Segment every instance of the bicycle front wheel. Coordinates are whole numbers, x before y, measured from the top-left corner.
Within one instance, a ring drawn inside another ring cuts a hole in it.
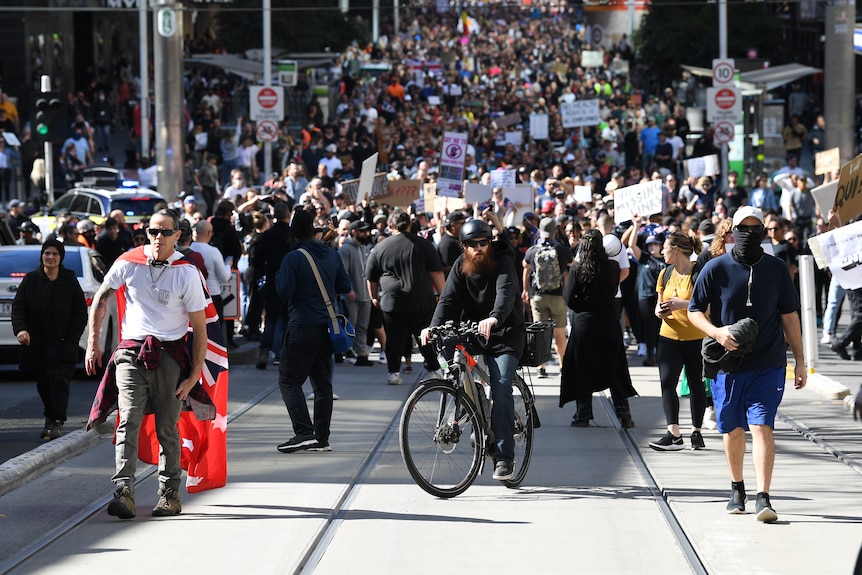
[[[514,474],[512,478],[503,482],[507,487],[516,488],[523,482],[528,470],[532,455],[534,427],[536,426],[534,404],[534,398],[528,386],[521,376],[516,374],[513,383],[513,393],[515,408],[515,447]]]
[[[465,394],[457,401],[455,388],[448,380],[427,380],[410,395],[403,409],[399,429],[399,439],[402,457],[411,476],[417,484],[428,493],[441,498],[450,498],[464,492],[473,482],[480,471],[484,452],[484,435],[475,406]]]

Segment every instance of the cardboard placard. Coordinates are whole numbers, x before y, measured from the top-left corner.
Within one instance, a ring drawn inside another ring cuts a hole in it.
[[[808,241],[820,267],[828,267],[839,284],[846,289],[856,289],[862,286],[862,222],[855,222],[813,237]]]
[[[842,222],[846,222],[858,215],[862,212],[862,153],[841,168],[837,192],[835,200],[835,208]]]
[[[834,207],[838,186],[838,180],[833,180],[833,181],[823,184],[812,189],[811,192],[815,200],[818,209],[825,219],[828,212],[830,210]]]
[[[374,176],[378,159],[378,153],[376,152],[362,162],[362,166],[356,198],[356,203],[363,203],[371,194],[374,182]]]
[[[592,187],[584,185],[579,186],[575,185],[574,188],[574,197],[576,201],[583,204],[592,202]]]
[[[466,203],[463,198],[443,197],[436,197],[434,203],[434,213],[444,213],[459,210],[466,208]]]
[[[381,194],[374,196],[374,199],[380,203],[384,203],[393,206],[409,206],[419,199],[422,186],[421,180],[386,180],[386,185],[384,190]]]
[[[516,182],[516,171],[498,168],[490,172],[490,185],[493,187],[509,188],[515,186]]]
[[[815,153],[815,175],[829,174],[840,169],[840,151],[838,147]]]
[[[549,136],[548,119],[548,114],[530,114],[530,136],[535,140],[547,140]]]
[[[604,66],[604,52],[596,50],[584,50],[581,54],[581,66],[585,68],[600,67]]]
[[[231,270],[229,280],[225,283],[221,284],[221,290],[220,294],[222,298],[223,306],[223,319],[228,320],[241,320],[240,301],[240,283],[239,272],[236,270]]]
[[[493,120],[498,129],[502,129],[517,124],[521,122],[521,117],[520,113],[511,113],[503,116],[498,117]]]

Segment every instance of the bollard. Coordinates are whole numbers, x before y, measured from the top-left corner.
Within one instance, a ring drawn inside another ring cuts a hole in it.
[[[818,359],[818,336],[816,324],[814,266],[814,258],[810,255],[801,255],[798,259],[798,266],[801,307],[801,323],[803,343],[803,349],[809,374],[814,372],[815,364]]]

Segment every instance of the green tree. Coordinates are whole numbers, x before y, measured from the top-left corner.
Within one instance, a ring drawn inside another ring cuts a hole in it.
[[[700,0],[652,0],[649,10],[644,16],[640,29],[634,34],[639,63],[648,71],[645,87],[654,89],[669,85],[678,78],[683,64],[711,68],[713,59],[719,57],[718,7],[716,3],[707,3]],[[749,49],[756,49],[759,58],[768,59],[774,65],[787,62],[787,56],[776,49],[781,34],[779,19],[767,4],[756,2],[727,3],[728,36],[728,57],[740,59],[747,57]]]

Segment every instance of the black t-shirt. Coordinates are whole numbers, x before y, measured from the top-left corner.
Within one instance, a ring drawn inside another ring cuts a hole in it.
[[[747,191],[741,185],[733,188],[727,188],[718,192],[718,198],[722,199],[724,205],[729,213],[738,208],[745,203],[748,197]]]
[[[797,265],[797,252],[786,240],[782,240],[777,244],[773,244],[773,251],[775,257],[783,261],[788,265]]]
[[[669,141],[657,144],[654,156],[656,165],[662,168],[669,168],[672,166],[673,148]],[[665,156],[667,159],[658,159],[658,156]]]
[[[462,254],[460,243],[457,238],[445,232],[444,232],[439,244],[437,246],[437,250],[441,260],[443,268],[447,271]]]
[[[434,287],[429,272],[442,272],[442,265],[435,246],[430,241],[409,233],[400,233],[385,239],[373,249],[366,263],[365,273],[368,281],[379,283],[380,309],[385,312],[412,312],[429,309],[435,305]]]

